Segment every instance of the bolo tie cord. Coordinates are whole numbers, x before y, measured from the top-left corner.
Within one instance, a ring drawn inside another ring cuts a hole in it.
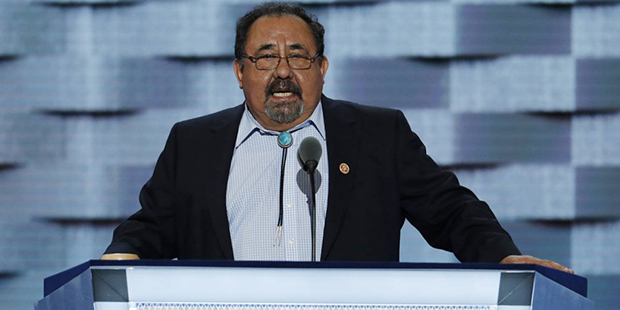
[[[279,214],[277,226],[275,234],[274,245],[280,246],[282,238],[283,214],[283,199],[284,181],[287,152],[288,148],[283,148],[282,158],[281,163],[280,186],[279,205]]]

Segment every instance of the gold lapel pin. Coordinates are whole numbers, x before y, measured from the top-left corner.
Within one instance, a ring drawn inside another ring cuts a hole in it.
[[[346,175],[347,174],[350,172],[350,167],[345,163],[341,163],[339,167],[339,169],[341,173]]]

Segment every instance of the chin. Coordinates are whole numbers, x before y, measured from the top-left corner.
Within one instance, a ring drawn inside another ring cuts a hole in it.
[[[272,103],[268,101],[265,105],[265,112],[269,118],[278,123],[282,124],[286,124],[294,122],[298,119],[303,115],[304,109],[304,102],[300,100],[291,101],[279,102]]]

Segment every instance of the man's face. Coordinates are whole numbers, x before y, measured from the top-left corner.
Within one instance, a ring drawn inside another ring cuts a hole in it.
[[[324,79],[328,66],[328,62],[326,58],[315,60],[309,69],[302,70],[290,68],[285,58],[281,59],[277,68],[270,70],[258,70],[250,60],[244,58],[234,63],[235,72],[240,86],[243,90],[247,105],[250,111],[260,124],[270,130],[285,131],[308,119],[320,100]],[[258,19],[253,23],[249,30],[245,47],[245,53],[250,56],[257,57],[268,54],[283,56],[298,54],[308,57],[312,57],[318,52],[310,27],[298,16],[265,16]]]

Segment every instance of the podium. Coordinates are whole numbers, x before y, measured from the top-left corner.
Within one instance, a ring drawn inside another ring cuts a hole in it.
[[[392,263],[328,263],[201,261],[163,261],[157,260],[111,261],[93,260],[44,279],[44,298],[35,304],[35,310],[143,310],[185,309],[236,310],[379,310],[440,309],[555,310],[588,310],[594,308],[593,302],[587,299],[587,280],[582,277],[535,265]]]

